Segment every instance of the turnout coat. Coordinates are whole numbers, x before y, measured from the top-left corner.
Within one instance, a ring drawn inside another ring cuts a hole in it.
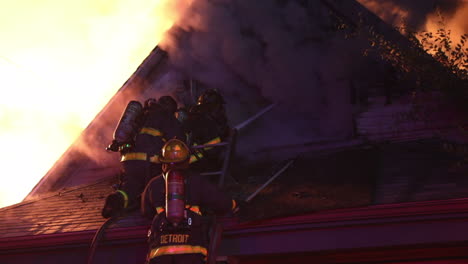
[[[163,175],[157,176],[150,181],[143,192],[141,208],[143,215],[153,220],[150,231],[148,232],[149,246],[148,260],[162,256],[169,255],[192,254],[200,254],[206,257],[208,253],[207,250],[208,242],[208,228],[203,219],[203,215],[209,211],[219,215],[228,213],[236,207],[236,203],[224,192],[219,189],[205,178],[197,173],[191,172],[185,169],[185,206],[186,218],[184,224],[177,228],[172,227],[167,221],[165,214],[165,181]]]
[[[157,176],[162,172],[159,157],[162,147],[167,140],[175,138],[185,141],[185,136],[182,126],[172,113],[164,111],[161,107],[156,106],[148,110],[142,127],[136,136],[134,146],[127,152],[123,154],[121,160],[123,171],[120,184],[119,189],[125,193],[130,203],[138,203],[140,195],[151,178]]]

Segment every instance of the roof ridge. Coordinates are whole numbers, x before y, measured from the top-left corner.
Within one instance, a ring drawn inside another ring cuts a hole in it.
[[[79,185],[74,187],[66,187],[60,190],[54,191],[55,192],[50,192],[50,195],[46,195],[40,196],[36,198],[31,198],[27,200],[23,200],[22,202],[5,207],[1,208],[0,207],[0,212],[6,211],[7,210],[16,208],[43,200],[44,200],[67,193],[92,186],[97,185],[116,177],[115,175],[111,176],[110,176],[102,178],[92,183],[88,184]]]

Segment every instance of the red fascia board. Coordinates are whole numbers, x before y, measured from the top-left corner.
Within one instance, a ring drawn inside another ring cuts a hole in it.
[[[270,227],[290,225],[295,225],[317,223],[346,222],[371,222],[376,223],[390,219],[405,219],[417,218],[421,220],[425,218],[430,219],[435,216],[442,217],[445,215],[455,217],[468,214],[468,198],[462,198],[460,199],[440,200],[432,201],[412,202],[392,204],[377,205],[362,207],[329,210],[287,217],[277,218],[247,222],[239,224],[228,218],[224,219],[225,225],[225,230],[231,230],[231,231]]]
[[[434,217],[441,221],[458,219],[459,220],[468,219],[468,198],[458,199],[379,205],[355,208],[339,209],[318,212],[295,216],[240,223],[234,218],[220,218],[224,225],[224,235],[231,236],[238,234],[255,236],[257,232],[265,232],[295,230],[300,229],[302,224],[306,228],[311,228],[310,224],[314,224],[314,228],[330,228],[330,224],[336,223],[336,226],[363,225],[384,225],[391,224],[392,219],[412,221],[416,218],[419,221],[431,221]],[[90,244],[95,234],[96,230],[87,231],[15,237],[0,238],[0,250],[31,249],[52,246],[86,244]],[[103,243],[120,241],[137,240],[145,241],[148,229],[148,225],[122,228],[112,228],[106,231]],[[321,227],[321,223],[327,226]]]
[[[332,250],[346,250],[357,249],[361,250],[374,247],[383,248],[399,246],[430,245],[453,243],[462,243],[468,241],[465,230],[468,230],[468,199],[452,199],[454,200],[420,202],[382,205],[355,208],[331,210],[314,213],[247,223],[227,225],[224,230],[222,243],[220,247],[221,254],[232,256],[267,255],[275,253],[284,254],[307,252],[322,252]]]
[[[288,254],[279,254],[263,255],[245,256],[237,257],[238,261],[243,264],[258,264],[306,263],[336,264],[357,263],[368,263],[407,264],[468,264],[468,244],[449,244],[439,245],[422,245],[398,247],[374,248],[351,250],[344,250],[320,252],[311,252]]]

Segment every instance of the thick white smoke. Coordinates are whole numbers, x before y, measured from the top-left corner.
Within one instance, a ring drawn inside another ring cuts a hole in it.
[[[277,107],[254,125],[243,135],[242,142],[250,140],[257,146],[274,146],[303,143],[325,138],[339,139],[351,136],[353,111],[350,98],[350,83],[356,68],[363,63],[360,50],[354,46],[356,40],[344,41],[341,33],[334,32],[328,9],[316,1],[283,1],[261,0],[254,1],[200,0],[194,2],[186,14],[167,34],[160,46],[168,52],[171,65],[184,74],[192,77],[211,87],[218,88],[227,99],[227,109],[232,124],[236,124],[270,103],[278,103]]]

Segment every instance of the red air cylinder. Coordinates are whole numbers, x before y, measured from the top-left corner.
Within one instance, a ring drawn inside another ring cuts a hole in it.
[[[166,187],[166,217],[169,222],[176,226],[184,219],[185,201],[185,189],[184,176],[181,171],[174,170],[174,171],[171,170],[166,173],[165,177]]]
[[[141,103],[137,101],[130,101],[125,109],[115,130],[113,136],[116,141],[120,143],[129,142],[127,141],[131,140],[135,133],[137,128],[136,120],[140,115],[143,111],[143,107]]]

